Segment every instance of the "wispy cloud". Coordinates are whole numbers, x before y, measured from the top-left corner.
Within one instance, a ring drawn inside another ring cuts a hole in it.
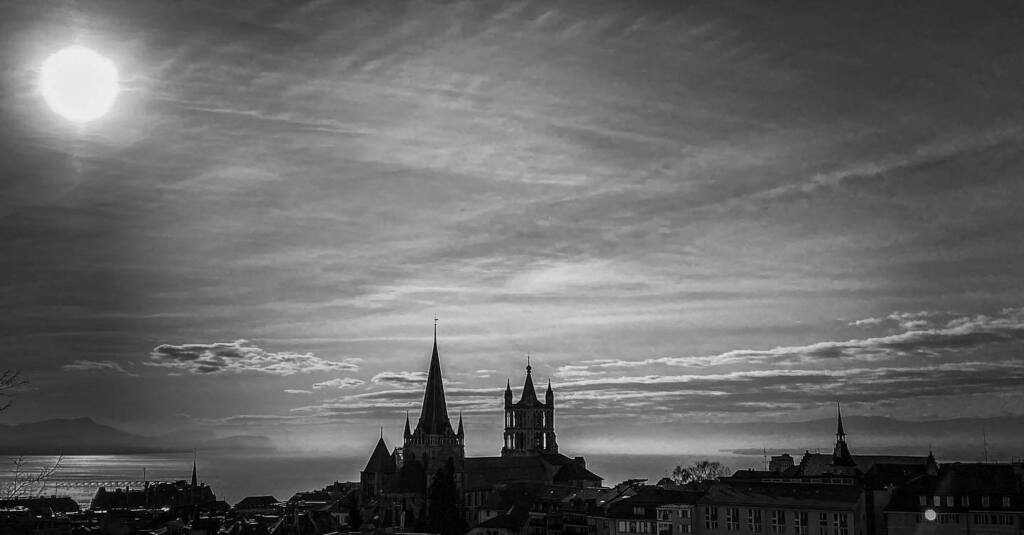
[[[374,384],[383,384],[393,386],[417,386],[426,383],[427,376],[426,372],[414,372],[404,371],[392,372],[382,372],[375,375],[371,378],[370,382]]]
[[[66,371],[85,372],[109,372],[130,375],[121,365],[113,361],[107,360],[102,361],[84,360],[77,360],[71,363],[62,365],[61,369]]]
[[[801,346],[782,346],[764,350],[749,349],[735,350],[713,355],[680,357],[664,357],[632,360],[608,359],[584,361],[579,364],[562,366],[556,373],[564,376],[617,368],[635,368],[656,365],[698,367],[720,366],[734,364],[769,364],[786,365],[809,364],[844,360],[861,361],[882,361],[904,356],[934,356],[947,352],[1024,341],[1024,308],[1003,309],[997,316],[980,315],[950,319],[944,326],[932,328],[926,320],[908,320],[908,318],[925,317],[918,313],[913,314],[897,313],[889,317],[908,330],[892,335],[860,339],[818,342]]]
[[[365,381],[356,378],[348,377],[343,378],[337,378],[312,384],[312,389],[317,390],[331,388],[339,389],[352,388],[365,384]]]
[[[196,374],[236,373],[253,372],[285,376],[301,373],[335,371],[352,371],[358,369],[358,359],[347,359],[340,361],[333,361],[317,357],[310,353],[278,352],[267,351],[246,340],[237,340],[233,342],[204,344],[189,344],[177,345],[163,344],[153,349],[147,365],[183,370]]]

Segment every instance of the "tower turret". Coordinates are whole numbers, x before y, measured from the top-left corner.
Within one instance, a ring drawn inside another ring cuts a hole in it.
[[[551,385],[550,379],[549,379],[545,396],[545,404],[553,406],[554,402],[554,398],[553,391]]]
[[[507,383],[506,390],[504,396],[505,403],[504,404],[506,409],[509,409],[513,403],[513,395],[512,390],[510,384],[510,379],[507,379]]]

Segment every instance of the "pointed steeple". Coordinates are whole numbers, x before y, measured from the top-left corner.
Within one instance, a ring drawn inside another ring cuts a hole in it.
[[[416,429],[426,434],[443,434],[452,432],[451,425],[447,412],[437,345],[436,322],[435,318],[433,350],[429,367],[422,408],[419,421]]]
[[[856,463],[852,455],[846,442],[846,434],[843,427],[841,415],[841,409],[837,401],[837,423],[836,442],[833,454],[833,465],[838,466],[845,466],[847,467],[856,466]]]
[[[191,487],[194,488],[198,487],[197,472],[197,453],[194,449],[194,455],[192,472],[191,477]]]
[[[461,412],[460,410],[458,426],[456,434],[461,437],[464,436],[464,432],[463,421]]]
[[[370,473],[394,473],[396,469],[394,460],[382,436],[381,436],[368,462],[363,471]]]
[[[528,400],[535,402],[539,402],[536,396],[535,388],[532,379],[532,367],[529,362],[529,354],[528,357],[528,364],[526,368],[527,374],[520,402],[521,403]]]
[[[548,405],[553,405],[554,398],[550,380],[549,378],[547,389],[545,395],[545,403]]]
[[[407,410],[407,416],[405,424],[404,435],[407,439],[411,435],[409,413]]]
[[[837,441],[845,441],[846,434],[845,433],[842,422],[841,411],[839,402],[837,400],[837,430],[836,434],[837,438]]]

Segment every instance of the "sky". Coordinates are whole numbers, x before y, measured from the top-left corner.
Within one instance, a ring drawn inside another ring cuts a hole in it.
[[[1016,2],[684,2],[270,1],[41,0],[0,4],[0,336],[4,364],[30,381],[0,418],[7,422],[86,416],[142,434],[196,428],[267,435],[294,451],[370,450],[381,424],[390,442],[398,441],[407,410],[417,416],[435,319],[451,417],[464,414],[470,454],[495,454],[501,445],[501,394],[508,379],[518,393],[529,353],[537,383],[555,388],[560,445],[567,451],[665,451],[696,422],[789,422],[831,417],[839,400],[846,414],[920,420],[1024,416],[1024,99],[1024,6]],[[71,123],[49,110],[37,86],[43,60],[70,44],[94,49],[117,65],[122,89],[108,115],[88,123]]]

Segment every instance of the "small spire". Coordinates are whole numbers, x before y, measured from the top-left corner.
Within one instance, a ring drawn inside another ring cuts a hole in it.
[[[463,420],[462,416],[462,412],[460,409],[459,414],[459,419],[457,433],[458,436],[463,436],[464,434]]]
[[[528,363],[526,368],[528,376],[531,372],[532,368],[530,360],[530,355],[529,352],[527,355],[527,359]]]
[[[383,426],[380,426],[380,438],[383,439]]]
[[[191,486],[194,488],[198,486],[197,475],[197,450],[194,449],[194,453],[193,466],[191,477]]]
[[[845,437],[846,435],[843,427],[841,413],[840,404],[837,400],[837,440],[841,441],[845,441]]]
[[[408,437],[411,436],[410,425],[410,420],[409,411],[407,411],[407,416],[405,424],[404,435],[404,437]]]

